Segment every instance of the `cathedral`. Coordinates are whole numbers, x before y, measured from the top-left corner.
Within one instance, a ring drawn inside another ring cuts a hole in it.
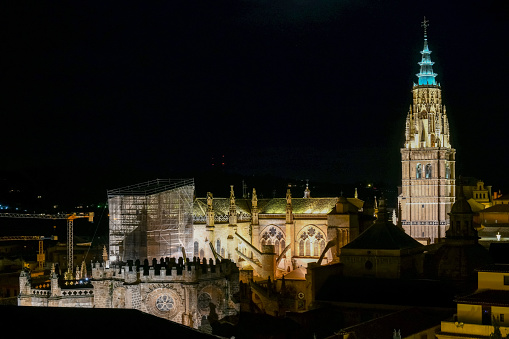
[[[445,232],[450,223],[448,215],[455,200],[455,150],[450,143],[450,133],[448,120],[445,107],[442,103],[442,95],[440,83],[436,81],[437,74],[433,72],[431,57],[431,51],[428,46],[427,31],[427,21],[424,19],[424,46],[421,52],[420,71],[417,75],[418,83],[413,85],[412,93],[413,99],[406,119],[405,138],[404,146],[401,150],[402,168],[402,180],[401,193],[398,198],[399,208],[401,212],[400,220],[404,229],[409,235],[425,244],[432,243],[445,236]]]
[[[279,278],[281,287],[294,279],[294,299],[298,298],[298,311],[308,309],[313,300],[305,272],[308,267],[344,267],[344,275],[395,279],[422,275],[423,244],[437,243],[447,235],[449,239],[440,256],[442,265],[438,275],[450,275],[449,254],[464,249],[460,245],[472,245],[477,252],[476,233],[471,229],[471,210],[460,209],[462,198],[455,206],[455,151],[450,142],[449,126],[440,86],[433,71],[427,36],[427,21],[423,20],[424,44],[417,83],[412,86],[413,100],[406,119],[405,142],[401,149],[402,185],[398,201],[399,217],[393,223],[389,222],[384,199],[380,210],[367,206],[358,196],[313,198],[308,187],[296,198],[288,188],[285,197],[267,199],[258,198],[256,190],[240,199],[235,196],[234,186],[230,186],[229,197],[215,197],[211,191],[204,197],[195,197],[194,179],[159,179],[108,191],[109,223],[109,247],[105,250],[103,262],[92,263],[91,280],[62,281],[53,269],[50,283],[34,286],[28,273],[21,272],[19,305],[119,308],[133,308],[195,328],[204,328],[207,317],[223,318],[240,312],[239,296],[243,283],[254,281],[252,288],[265,284],[269,292]],[[466,268],[455,275],[462,277],[472,270]],[[456,224],[446,233],[450,225],[449,214]],[[466,228],[473,234],[461,234]],[[378,211],[378,221],[372,224]]]

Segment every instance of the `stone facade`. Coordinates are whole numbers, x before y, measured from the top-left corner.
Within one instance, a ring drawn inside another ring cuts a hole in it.
[[[337,260],[339,248],[353,239],[359,234],[361,220],[371,224],[372,219],[362,217],[363,201],[356,198],[311,198],[309,188],[304,192],[305,198],[293,198],[289,189],[285,198],[258,199],[254,189],[252,199],[235,199],[232,186],[229,199],[221,198],[213,198],[212,193],[208,193],[207,198],[196,198],[194,205],[194,244],[193,255],[200,257],[217,255],[228,258],[237,263],[240,268],[253,269],[255,277],[274,279],[299,267],[306,267],[308,263],[317,261],[325,250],[328,242],[337,238],[339,246],[335,246],[331,251],[327,251],[321,262],[326,263]],[[236,218],[231,218],[232,213],[236,214]]]
[[[407,234],[417,239],[424,241],[428,239],[432,242],[445,236],[445,232],[449,225],[448,214],[455,199],[455,150],[450,143],[449,124],[445,107],[442,103],[442,96],[440,84],[435,81],[436,73],[432,72],[431,52],[428,48],[427,37],[425,36],[422,58],[418,84],[414,84],[412,91],[413,95],[413,101],[406,119],[405,140],[404,146],[401,150],[402,162],[402,182],[401,193],[398,199],[401,211],[400,221]]]
[[[235,264],[226,259],[217,262],[202,260],[185,261],[180,258],[177,263],[172,257],[158,262],[154,259],[150,266],[147,260],[141,266],[139,261],[110,267],[99,263],[92,264],[92,279],[76,281],[62,281],[54,271],[51,275],[51,282],[32,286],[29,271],[23,271],[20,276],[20,292],[17,303],[21,306],[82,307],[135,309],[191,327],[199,328],[203,319],[212,316],[218,319],[239,313],[240,307],[238,298],[239,286],[239,271]]]

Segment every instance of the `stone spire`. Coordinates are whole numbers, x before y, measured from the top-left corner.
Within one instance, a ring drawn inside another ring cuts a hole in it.
[[[233,187],[235,186],[231,185],[230,186],[230,197],[229,216],[229,225],[234,226],[238,225],[237,224],[237,215],[235,199],[234,191]]]
[[[424,17],[422,24],[423,29],[424,27],[424,46],[421,52],[422,56],[421,62],[417,63],[421,66],[420,71],[417,75],[418,79],[418,85],[438,85],[435,79],[437,74],[433,72],[432,64],[433,66],[434,62],[430,61],[432,60],[430,56],[431,52],[428,47],[427,36],[427,29],[429,21]]]
[[[207,204],[206,219],[206,223],[207,227],[214,227],[214,213],[215,215],[213,208],[213,196],[211,192],[207,192]]]
[[[293,223],[293,215],[292,198],[290,188],[287,189],[286,198],[286,224],[290,224]]]
[[[251,203],[252,201],[251,214],[252,219],[251,223],[254,225],[258,225],[259,221],[259,217],[258,219],[259,213],[257,204],[258,200],[257,197],[256,190],[257,189],[253,188],[252,196]]]
[[[309,185],[310,184],[306,183],[306,189],[305,189],[303,198],[311,198],[310,193]]]

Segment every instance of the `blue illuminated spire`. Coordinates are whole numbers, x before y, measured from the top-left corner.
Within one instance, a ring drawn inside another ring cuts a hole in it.
[[[424,29],[424,47],[421,52],[422,56],[422,60],[418,63],[420,66],[420,71],[417,75],[419,79],[418,81],[418,85],[437,85],[435,78],[437,74],[433,72],[432,65],[435,63],[431,61],[430,56],[431,52],[428,47],[427,38],[427,33],[428,21],[424,16],[424,21],[422,22],[422,26]]]

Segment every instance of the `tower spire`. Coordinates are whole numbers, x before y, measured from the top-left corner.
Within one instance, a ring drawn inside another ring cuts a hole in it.
[[[418,85],[438,85],[435,79],[437,74],[433,72],[432,65],[435,63],[431,61],[430,56],[431,52],[428,47],[427,36],[427,29],[429,26],[429,21],[425,17],[421,24],[424,30],[424,46],[422,51],[420,52],[422,56],[421,60],[418,64],[420,65],[420,71],[417,75],[418,79]]]
[[[421,23],[422,28],[423,26],[424,32],[424,39],[427,39],[427,28],[429,25],[429,20],[426,20],[426,19],[425,15],[424,18],[422,22]]]

